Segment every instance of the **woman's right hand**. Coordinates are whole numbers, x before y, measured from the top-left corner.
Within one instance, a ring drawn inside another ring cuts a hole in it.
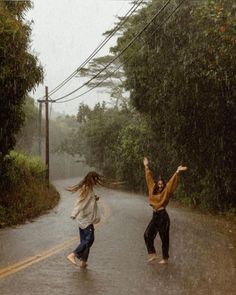
[[[148,165],[148,161],[147,157],[144,157],[143,162],[144,166],[147,167]]]

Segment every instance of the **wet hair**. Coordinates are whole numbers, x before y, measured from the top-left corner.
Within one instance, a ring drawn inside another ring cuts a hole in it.
[[[102,176],[101,176],[96,172],[94,171],[92,171],[88,173],[84,178],[78,185],[78,189],[82,188],[84,186],[88,186],[86,187],[92,188],[93,186],[98,184],[102,184]]]
[[[79,189],[81,199],[84,199],[88,195],[88,191],[92,189],[95,185],[100,185],[104,187],[113,188],[119,185],[125,183],[123,182],[117,182],[113,180],[108,179],[94,171],[90,171],[84,178],[84,179],[77,184],[71,187],[67,188],[67,190],[73,193],[77,192]]]
[[[153,189],[153,195],[155,195],[159,193],[159,189],[158,184],[159,181],[162,181],[164,186],[163,189],[165,188],[166,184],[165,180],[160,176],[159,176],[157,180],[156,182],[155,180],[155,185]]]

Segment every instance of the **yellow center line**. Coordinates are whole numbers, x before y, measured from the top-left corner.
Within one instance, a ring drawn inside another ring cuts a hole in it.
[[[14,264],[0,269],[0,279],[4,278],[8,276],[26,268],[47,258],[52,256],[74,244],[77,240],[78,243],[78,237],[74,237],[58,245],[31,257],[29,257]],[[98,225],[101,225],[107,221],[111,214],[111,210],[104,201],[100,201],[103,208],[102,217],[101,223]]]
[[[75,237],[65,242],[50,249],[40,253],[39,254],[25,259],[7,267],[0,269],[0,279],[26,268],[33,264],[45,259],[57,253],[70,246],[77,241],[78,241],[78,237]]]

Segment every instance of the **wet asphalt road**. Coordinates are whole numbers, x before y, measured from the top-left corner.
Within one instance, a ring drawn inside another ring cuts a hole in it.
[[[147,255],[143,238],[143,234],[152,214],[151,208],[147,205],[147,199],[140,195],[99,188],[96,193],[102,197],[101,205],[104,216],[103,220],[95,229],[95,242],[91,250],[87,270],[82,270],[71,265],[66,259],[66,255],[74,249],[77,244],[77,227],[75,221],[70,220],[69,216],[76,196],[62,190],[68,185],[74,184],[73,180],[67,181],[57,181],[56,185],[62,196],[59,206],[46,215],[36,219],[34,222],[12,228],[0,230],[0,295],[17,294],[27,295],[36,294],[77,295],[92,294],[111,295],[134,294],[138,295],[149,294],[179,294],[219,294],[234,295],[236,290],[235,235],[235,227],[218,218],[201,214],[193,211],[169,206],[168,211],[171,220],[170,247],[170,263],[166,266],[160,265],[156,262],[150,264],[146,263]],[[161,254],[160,240],[157,236],[156,241],[157,252]]]

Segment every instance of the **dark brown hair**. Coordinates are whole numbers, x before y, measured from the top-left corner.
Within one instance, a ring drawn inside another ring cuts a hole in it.
[[[160,176],[159,176],[157,180],[156,182],[155,180],[155,185],[153,189],[153,195],[155,195],[159,192],[158,183],[160,181],[162,181],[164,185],[163,190],[165,188],[166,184],[165,180]]]

